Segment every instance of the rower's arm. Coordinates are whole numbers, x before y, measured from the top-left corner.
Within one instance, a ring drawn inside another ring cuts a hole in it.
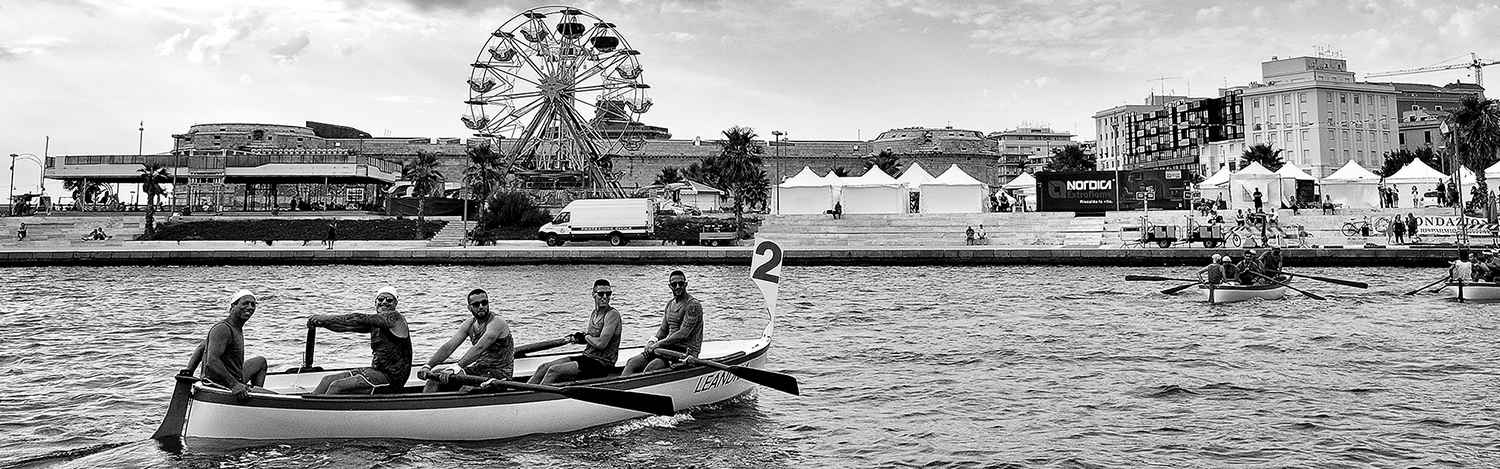
[[[510,331],[506,322],[498,317],[493,317],[487,326],[485,332],[480,338],[457,362],[461,367],[465,367],[477,360],[480,355],[486,350],[496,341],[504,338],[510,336]]]
[[[472,317],[465,320],[456,331],[452,337],[441,346],[425,364],[428,367],[435,367],[451,356],[454,351],[459,347],[467,336],[466,332],[471,325],[473,320]]]
[[[369,332],[377,328],[386,328],[391,327],[390,322],[384,316],[376,314],[349,313],[338,315],[314,315],[309,318],[309,325],[328,329],[337,332]]]
[[[189,362],[183,370],[186,375],[193,375],[199,367],[202,362],[207,342],[206,340],[201,340],[190,357]]]

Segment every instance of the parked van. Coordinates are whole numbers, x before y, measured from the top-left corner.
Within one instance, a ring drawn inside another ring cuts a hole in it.
[[[653,221],[655,209],[650,199],[640,198],[625,199],[580,199],[572,201],[559,212],[552,222],[539,228],[537,237],[551,246],[559,246],[570,240],[608,240],[612,246],[621,246],[633,239],[649,239],[654,229]]]

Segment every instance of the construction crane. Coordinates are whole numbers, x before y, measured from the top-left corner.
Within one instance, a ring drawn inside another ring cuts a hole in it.
[[[1471,52],[1471,62],[1467,63],[1451,64],[1411,69],[1370,73],[1366,75],[1367,80],[1369,78],[1422,73],[1456,69],[1463,68],[1469,68],[1473,70],[1474,79],[1476,84],[1483,87],[1482,71],[1483,67],[1500,64],[1500,61],[1484,61],[1477,57],[1477,54]]]

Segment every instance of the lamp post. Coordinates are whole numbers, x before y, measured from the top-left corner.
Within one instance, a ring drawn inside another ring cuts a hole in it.
[[[17,154],[16,152],[9,155],[12,161],[9,167],[10,171],[10,176],[9,195],[7,201],[7,206],[10,207],[10,215],[17,215],[14,204],[14,187],[15,165],[17,159],[25,159],[33,161],[42,167],[44,173],[45,166],[44,162],[34,154],[26,153]],[[43,186],[40,179],[39,186]]]
[[[1462,188],[1462,171],[1463,167],[1457,155],[1457,147],[1452,140],[1452,130],[1445,119],[1441,124],[1439,129],[1444,141],[1449,148],[1449,158],[1453,173],[1453,182],[1458,200],[1449,202],[1455,203],[1455,210],[1457,217],[1455,222],[1458,228],[1456,242],[1461,245],[1467,245],[1467,235],[1465,215],[1463,209],[1463,202],[1464,194]]]
[[[775,174],[774,182],[778,187],[773,188],[776,200],[776,212],[780,214],[779,199],[779,183],[780,177],[779,170],[780,150],[783,136],[787,135],[787,133],[773,129],[772,133],[774,140],[771,144],[776,148],[773,162],[773,170]]]

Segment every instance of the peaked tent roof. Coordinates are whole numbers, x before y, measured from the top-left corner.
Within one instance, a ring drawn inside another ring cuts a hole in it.
[[[914,188],[931,181],[935,178],[922,167],[919,162],[914,162],[906,170],[896,181],[905,183]]]
[[[1495,174],[1500,174],[1500,161],[1483,170],[1487,178],[1494,177]]]
[[[1006,184],[1002,185],[1002,189],[1034,188],[1036,185],[1036,179],[1029,173],[1022,172],[1022,174]]]
[[[1266,168],[1257,162],[1253,162],[1249,165],[1237,172],[1233,173],[1232,177],[1259,176],[1272,176],[1276,174],[1271,172]]]
[[[1413,159],[1410,163],[1392,175],[1386,178],[1388,180],[1416,180],[1439,179],[1449,178],[1450,176],[1435,170],[1428,166],[1419,159]]]
[[[1208,178],[1201,182],[1198,186],[1200,189],[1204,188],[1217,187],[1225,185],[1229,182],[1230,172],[1227,166],[1222,166],[1219,170]]]
[[[779,187],[806,187],[829,186],[828,182],[824,178],[820,177],[812,170],[808,166],[804,166],[803,170],[780,184]]]
[[[836,175],[831,169],[826,175],[821,178],[824,180],[824,185],[838,186],[842,186],[848,183],[845,179],[841,177]]]
[[[981,186],[985,184],[974,178],[957,166],[958,165],[952,164],[949,169],[928,183],[932,185],[947,185],[956,186],[960,185],[969,186]]]
[[[1323,181],[1359,181],[1378,182],[1381,178],[1358,164],[1351,158],[1343,167],[1331,174],[1323,178]]]
[[[896,180],[879,168],[879,166],[872,166],[862,175],[843,182],[847,185],[876,185],[897,184]]]
[[[1300,180],[1314,180],[1317,179],[1297,167],[1292,162],[1287,162],[1275,173],[1280,174],[1282,178],[1288,178]]]

